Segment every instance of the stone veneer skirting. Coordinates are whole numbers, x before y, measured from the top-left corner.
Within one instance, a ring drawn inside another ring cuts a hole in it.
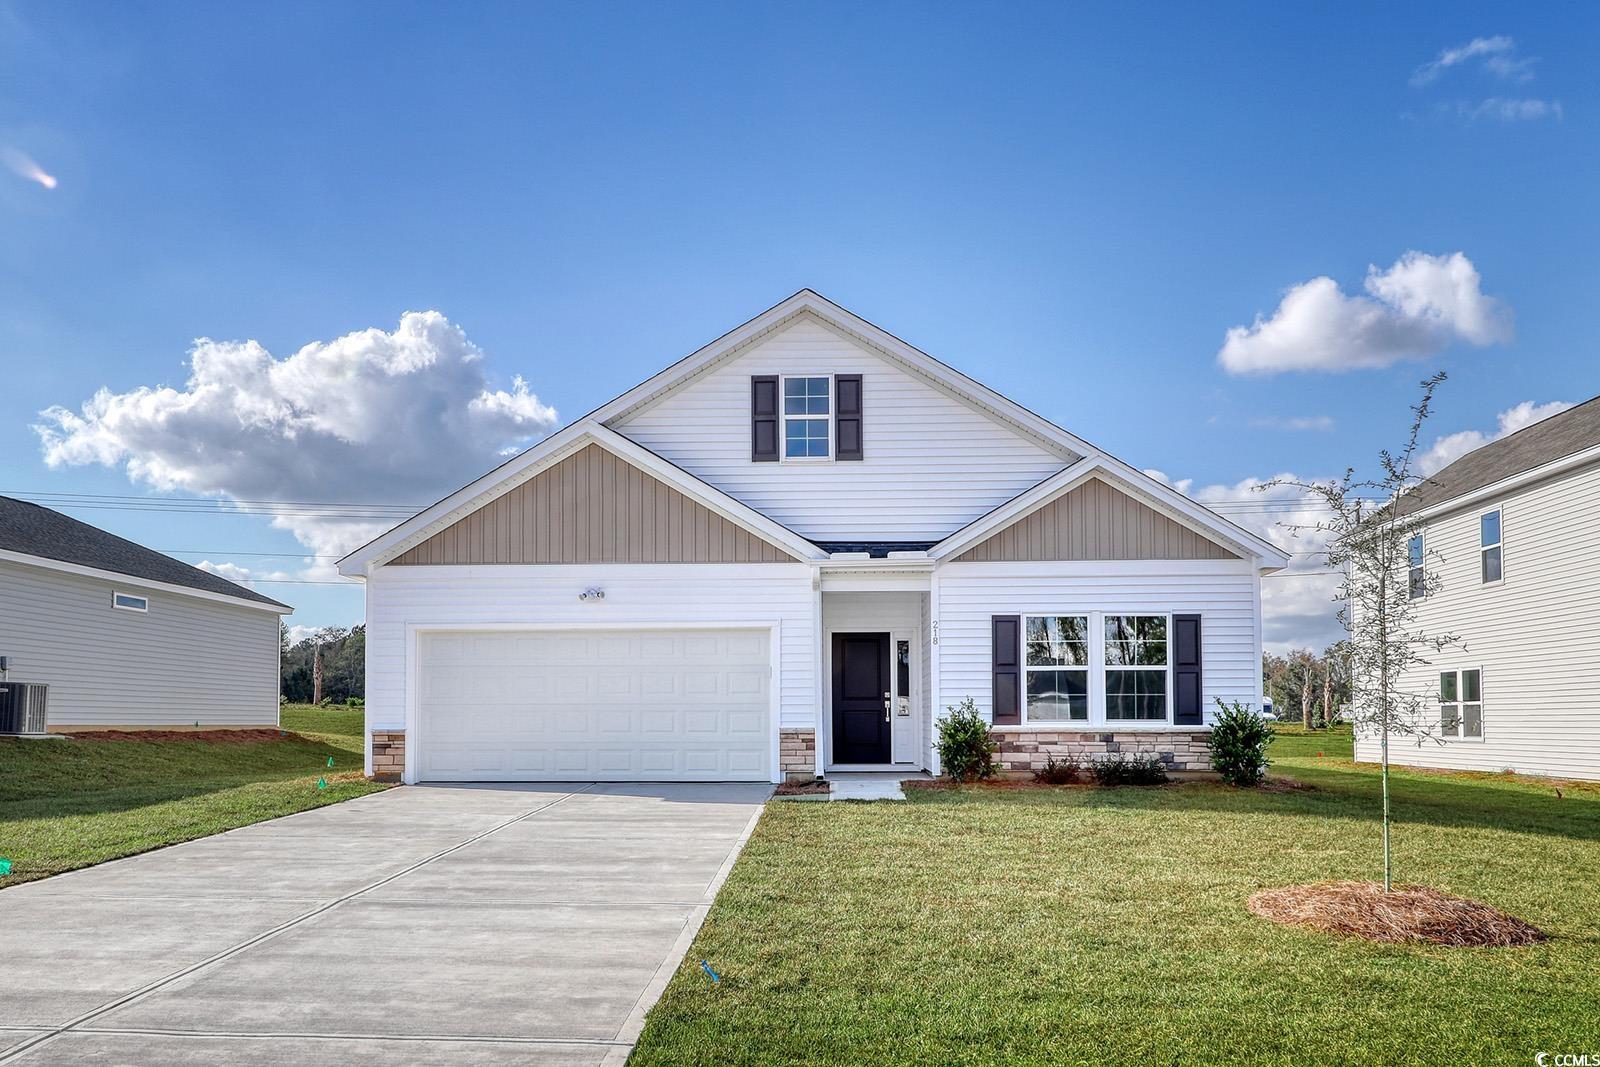
[[[1172,771],[1211,771],[1211,760],[1207,741],[1210,731],[1077,731],[1030,727],[997,727],[990,731],[999,748],[996,758],[1001,770],[1027,772],[1042,767],[1049,758],[1061,759],[1070,756],[1086,761],[1114,753],[1133,755],[1155,755]]]
[[[373,731],[371,740],[372,760],[372,779],[383,781],[399,781],[403,775],[405,739],[404,731]]]
[[[813,778],[816,772],[816,744],[814,731],[807,729],[780,729],[780,742],[779,765],[787,780],[803,780]]]

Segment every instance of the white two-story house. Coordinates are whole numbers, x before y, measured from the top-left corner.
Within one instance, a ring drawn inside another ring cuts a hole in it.
[[[1006,765],[1026,769],[1055,752],[1153,752],[1178,769],[1206,767],[1205,730],[1215,698],[1260,706],[1261,576],[1288,564],[1277,548],[1107,453],[807,289],[670,366],[343,559],[340,572],[366,583],[368,772],[408,780],[779,780],[845,769],[936,770],[935,717],[969,696],[995,729]]]
[[[1405,510],[1423,520],[1409,547],[1414,576],[1431,571],[1433,583],[1410,581],[1416,624],[1422,634],[1455,639],[1402,679],[1405,690],[1426,696],[1431,715],[1419,737],[1391,739],[1390,760],[1419,766],[1600,779],[1600,399],[1594,399],[1489,444],[1448,465],[1407,497]],[[1357,736],[1356,758],[1375,761],[1380,757],[1376,735]]]

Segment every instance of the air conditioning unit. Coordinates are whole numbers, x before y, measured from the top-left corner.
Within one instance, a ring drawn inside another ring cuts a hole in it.
[[[41,683],[0,681],[0,735],[45,735],[47,731],[47,703],[48,685]]]

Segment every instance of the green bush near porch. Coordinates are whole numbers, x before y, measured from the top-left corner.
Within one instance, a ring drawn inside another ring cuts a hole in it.
[[[1397,870],[1403,878],[1495,904],[1545,929],[1554,939],[1533,948],[1481,950],[1367,944],[1270,924],[1245,911],[1247,896],[1265,886],[1375,875],[1380,863],[1375,770],[1351,764],[1349,730],[1312,733],[1282,727],[1273,747],[1274,771],[1315,788],[1238,790],[1216,782],[1188,782],[1160,789],[972,788],[911,793],[909,803],[769,806],[667,994],[651,1014],[632,1063],[1028,1063],[1531,1063],[1538,1051],[1593,1049],[1597,1037],[1594,1008],[1599,999],[1600,786],[1562,786],[1501,776],[1395,772]],[[704,958],[723,979],[714,985],[699,967]]]

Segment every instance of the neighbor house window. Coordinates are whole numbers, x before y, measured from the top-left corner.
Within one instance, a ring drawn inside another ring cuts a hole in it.
[[[1168,618],[1164,615],[1107,615],[1104,619],[1104,648],[1106,720],[1163,720],[1167,718],[1168,690]]]
[[[113,599],[113,607],[118,609],[141,612],[148,612],[148,601],[145,597],[118,592],[114,592]]]
[[[1420,532],[1410,538],[1408,545],[1409,573],[1409,595],[1411,599],[1421,598],[1425,592],[1425,578],[1423,536]]]
[[[1439,692],[1441,723],[1441,735],[1446,738],[1482,739],[1482,713],[1481,672],[1477,668],[1457,671],[1447,671],[1440,674]]]
[[[1484,584],[1499,582],[1503,574],[1501,512],[1498,508],[1480,515],[1480,545],[1481,579]]]
[[[830,455],[832,410],[830,393],[831,378],[822,377],[783,377],[784,458],[792,459],[827,459]]]
[[[1089,618],[1085,616],[1027,616],[1025,622],[1026,722],[1087,721],[1089,713]]]

